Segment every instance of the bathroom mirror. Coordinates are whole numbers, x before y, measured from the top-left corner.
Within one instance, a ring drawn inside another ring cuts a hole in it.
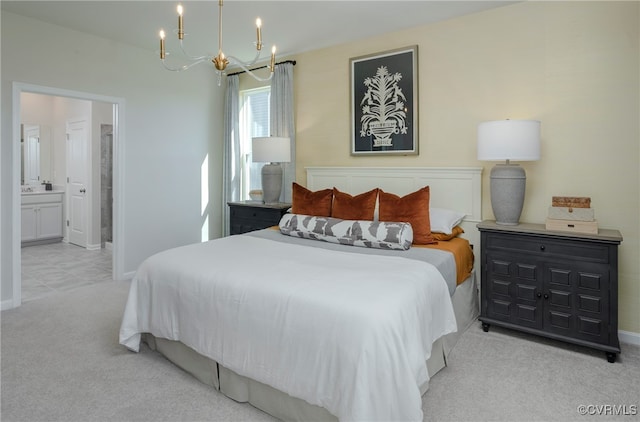
[[[20,142],[21,148],[21,185],[35,185],[43,183],[44,181],[51,182],[52,178],[52,149],[51,130],[47,126],[25,123],[21,125],[21,138]]]

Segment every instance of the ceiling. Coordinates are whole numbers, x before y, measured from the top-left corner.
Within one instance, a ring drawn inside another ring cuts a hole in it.
[[[226,55],[233,55],[247,62],[255,53],[253,43],[256,37],[255,18],[260,17],[263,23],[263,40],[267,56],[272,44],[276,44],[279,57],[339,44],[359,39],[452,18],[510,4],[517,1],[487,0],[462,1],[457,0],[439,1],[422,0],[404,1],[365,0],[351,1],[325,0],[272,1],[268,0],[247,1],[240,0],[226,0],[223,7],[223,49]],[[162,27],[167,33],[167,51],[174,51],[179,46],[172,32],[177,26],[176,1],[9,1],[1,0],[0,5],[3,10],[139,47],[155,53],[159,50],[159,31]],[[218,35],[218,1],[181,1],[184,7],[185,49],[190,55],[213,55],[217,53]]]

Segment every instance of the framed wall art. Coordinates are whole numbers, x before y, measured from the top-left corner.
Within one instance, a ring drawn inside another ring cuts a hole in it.
[[[350,59],[351,115],[351,155],[418,155],[418,98],[417,45]]]

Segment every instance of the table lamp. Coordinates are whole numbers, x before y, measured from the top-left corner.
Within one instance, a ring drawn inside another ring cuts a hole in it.
[[[518,225],[523,206],[526,182],[526,175],[524,169],[517,164],[510,163],[510,161],[534,161],[540,159],[540,122],[533,120],[500,120],[480,123],[478,127],[477,140],[477,159],[483,161],[506,161],[506,164],[498,164],[493,167],[490,174],[490,186],[491,202],[497,225]]]
[[[264,204],[278,203],[282,189],[282,177],[283,171],[280,163],[285,162],[289,162],[291,158],[290,139],[285,137],[254,137],[252,140],[252,162],[266,162],[261,171],[261,179]]]

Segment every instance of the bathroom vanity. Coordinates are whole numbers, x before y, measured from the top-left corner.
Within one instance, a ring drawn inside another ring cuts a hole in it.
[[[37,244],[52,243],[61,241],[63,237],[63,191],[33,191],[33,192],[21,192],[21,240],[22,246],[27,246]]]

